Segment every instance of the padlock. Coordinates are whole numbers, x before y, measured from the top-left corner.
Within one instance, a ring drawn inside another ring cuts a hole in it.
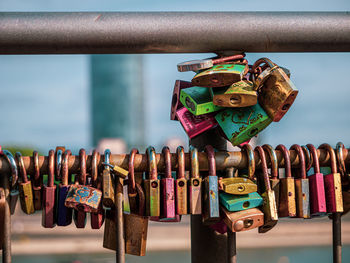
[[[5,216],[6,202],[5,189],[2,187],[0,187],[0,250],[3,249],[4,235]],[[1,147],[0,150],[1,152]],[[3,174],[2,176],[4,176]]]
[[[116,165],[113,165],[109,163],[103,162],[102,164],[106,166],[109,166],[111,169],[112,167],[111,172],[116,175],[116,176],[121,178],[124,179],[128,176],[129,172],[121,167]]]
[[[146,215],[149,216],[154,216],[159,217],[160,215],[160,183],[157,177],[158,173],[157,172],[157,166],[155,149],[151,146],[146,149],[146,151],[148,162],[148,179],[144,180],[144,184],[146,200]]]
[[[268,64],[268,68],[263,71],[258,77],[255,81],[255,85],[258,92],[258,99],[259,103],[274,122],[278,122],[286,113],[290,108],[294,101],[297,96],[298,92],[293,84],[289,78],[281,68],[270,60],[266,58],[261,58],[255,62],[252,68],[254,72],[254,69],[263,63]]]
[[[76,181],[74,185],[71,185],[66,197],[65,204],[68,207],[74,208],[73,213],[73,218],[76,228],[85,228],[86,222],[86,213],[84,210],[84,208],[88,202],[90,191],[87,189],[79,189],[79,186],[84,186],[86,183],[86,153],[85,149],[80,149],[79,153],[79,157],[80,173],[77,177],[77,174],[75,178]],[[73,190],[76,186],[77,188]],[[77,200],[73,199],[77,198]],[[97,204],[96,210],[98,206]],[[101,199],[101,194],[100,197]]]
[[[162,153],[164,157],[165,167],[164,178],[161,179],[161,214],[160,219],[164,219],[175,218],[175,212],[176,208],[175,203],[175,181],[173,177],[172,178],[171,160],[171,156],[170,149],[167,147],[163,147],[162,152]],[[181,191],[180,194],[182,193]]]
[[[178,146],[176,151],[177,155],[177,168],[175,186],[176,214],[181,215],[187,214],[187,181],[185,177],[185,154],[184,149],[182,146]]]
[[[62,156],[65,150],[65,147],[63,146],[57,146],[55,150],[55,179],[56,181],[60,181],[61,180],[61,176],[62,160]]]
[[[17,160],[18,166],[22,181],[19,185],[19,191],[21,208],[24,213],[28,214],[32,214],[35,212],[33,198],[33,193],[32,189],[31,182],[32,181],[28,180],[27,173],[24,165],[22,156],[20,152],[16,152],[15,157]]]
[[[307,179],[306,172],[306,168],[305,157],[303,149],[302,149],[299,145],[295,144],[291,146],[290,150],[292,150],[296,151],[298,156],[300,165],[299,166],[298,172],[300,176],[298,177],[300,178],[295,178],[295,188],[296,208],[296,217],[298,218],[302,218],[306,219],[311,218],[310,214],[310,210],[309,187],[309,180]]]
[[[129,155],[128,166],[128,196],[130,211],[136,211],[138,206],[138,200],[136,188],[136,184],[134,170],[134,163],[135,155],[139,153],[139,151],[135,148],[133,148],[130,153]]]
[[[220,193],[219,196],[220,200],[220,204],[225,207],[228,211],[232,212],[245,210],[260,206],[263,204],[263,200],[261,196],[256,192],[255,192],[244,195],[234,195],[226,193]]]
[[[202,212],[202,193],[201,189],[202,185],[202,180],[200,176],[199,169],[198,151],[196,147],[190,146],[190,160],[191,164],[190,175],[190,179],[188,183],[188,189],[189,195],[188,199],[189,203],[189,213],[195,215],[201,214]]]
[[[238,145],[247,141],[259,133],[269,125],[272,121],[259,104],[250,107],[240,108],[233,108],[227,109],[218,113],[215,118],[228,139],[233,145]]]
[[[195,87],[185,88],[187,89],[182,89],[180,93],[180,101],[190,112],[196,116],[210,113],[218,111],[224,108],[214,105],[209,89],[204,87],[200,87],[194,86]]]
[[[344,211],[343,206],[342,194],[341,175],[337,171],[337,162],[335,152],[332,147],[328,144],[324,143],[324,144],[320,145],[319,149],[323,149],[327,151],[330,156],[331,164],[331,173],[324,176],[324,183],[325,189],[326,203],[327,213],[340,213]]]
[[[350,189],[350,174],[347,173],[346,170],[344,159],[343,150],[346,150],[344,144],[340,142],[338,142],[336,146],[336,154],[339,171],[341,175],[342,189],[342,191],[349,191]]]
[[[283,145],[281,144],[276,147],[276,149],[282,152],[284,160],[285,168],[285,177],[280,179],[280,192],[279,194],[280,198],[279,202],[278,213],[279,217],[296,217],[296,211],[295,188],[295,183],[291,173],[291,169],[290,156],[288,149]]]
[[[100,159],[100,154],[95,148],[92,153],[91,166],[91,186],[97,189],[102,190],[102,178],[98,176],[99,174],[98,166]],[[104,222],[105,216],[105,212],[102,205],[101,201],[97,209],[97,212],[91,212],[90,214],[90,218],[91,228],[94,229],[100,229]]]
[[[47,186],[43,185],[43,196],[42,194],[43,199],[42,220],[42,226],[45,228],[51,228],[55,227],[56,223],[56,213],[55,215],[56,210],[55,206],[56,202],[56,185],[54,184],[55,172],[55,152],[54,150],[50,150],[48,156],[48,175]]]
[[[275,194],[276,207],[278,208],[279,207],[280,193],[280,181],[278,177],[278,161],[276,153],[274,149],[271,145],[267,144],[266,144],[262,146],[265,151],[268,155],[270,159],[271,166],[271,170],[270,185]]]
[[[253,208],[236,212],[230,212],[223,207],[221,205],[221,213],[224,221],[227,226],[231,231],[232,232],[241,232],[253,229],[264,225],[264,213],[263,213],[257,208]]]
[[[203,198],[203,212],[202,210],[203,222],[205,224],[211,224],[216,222],[220,220],[219,209],[219,203],[218,182],[218,178],[216,174],[216,170],[215,155],[214,148],[210,145],[205,146],[205,152],[207,153],[209,173],[204,179]]]
[[[248,165],[247,169],[248,173],[246,177],[252,181],[255,180],[255,160],[254,151],[252,147],[249,143],[245,143],[247,144],[242,145],[242,152],[245,152],[247,156],[248,164]]]
[[[42,191],[43,179],[41,175],[40,176],[39,159],[39,155],[37,151],[33,151],[33,156],[34,170],[34,174],[33,178],[31,175],[32,182],[33,194],[34,201],[34,205],[35,211],[42,210]]]
[[[148,217],[144,216],[145,206],[145,196],[141,186],[136,183],[135,186],[137,191],[138,203],[139,204],[138,211],[133,211],[129,214],[124,214],[124,221],[125,243],[125,250],[127,254],[139,256],[145,256],[146,252],[146,246],[148,227]]]
[[[191,82],[184,81],[180,80],[176,80],[173,92],[171,107],[170,120],[178,120],[177,115],[176,117],[176,112],[183,107],[184,107],[182,103],[180,101],[180,93],[182,89],[188,88],[193,86]]]
[[[18,200],[19,192],[17,183],[18,179],[18,171],[16,162],[12,154],[7,150],[2,150],[1,154],[3,154],[9,164],[11,169],[10,186],[10,214],[13,215],[15,211],[17,202]]]
[[[257,104],[257,93],[254,89],[254,85],[253,82],[247,80],[243,80],[238,82],[234,83],[230,86],[228,88],[226,87],[211,89],[210,90],[214,105],[222,107],[243,107],[252,106]]]
[[[309,150],[312,157],[314,170],[314,174],[313,174],[308,177],[309,181],[310,204],[310,209],[311,217],[321,216],[325,216],[327,211],[326,208],[325,192],[324,183],[324,177],[322,173],[320,173],[319,162],[316,148],[311,144],[307,144],[307,146]]]
[[[213,58],[198,60],[193,60],[180,63],[177,66],[178,71],[181,72],[192,71],[196,72],[204,69],[208,69],[212,67],[213,67],[213,65],[224,63],[232,61],[241,60],[245,57],[245,54],[236,54],[236,55],[224,57],[217,58]]]
[[[212,88],[228,86],[236,82],[241,81],[248,71],[248,65],[244,63],[232,63],[228,64],[219,64],[215,65],[211,68],[200,72],[193,77],[192,81],[193,85],[203,87]]]
[[[68,182],[69,178],[69,156],[71,156],[71,152],[70,150],[66,150],[63,154],[62,159],[61,178],[61,182],[59,185],[58,195],[57,210],[57,226],[66,226],[71,224],[72,220],[72,209],[65,206],[65,201],[69,188]]]
[[[183,107],[177,111],[176,114],[177,119],[179,120],[186,133],[190,139],[194,138],[194,137],[199,135],[208,130],[215,128],[218,124],[215,118],[215,115],[211,113],[197,116],[193,115],[187,108]]]
[[[111,168],[107,165],[104,166],[103,175],[103,202],[103,206],[108,209],[108,208],[112,208],[114,206],[115,198],[115,193],[114,189],[115,189],[114,183],[110,169]],[[104,153],[104,162],[108,164],[110,163],[110,157],[111,153],[109,149],[106,149]]]
[[[257,186],[254,182],[249,179],[240,177],[234,177],[232,178],[224,178],[219,180],[219,183],[222,189],[225,193],[236,195],[246,195],[257,191]]]
[[[276,204],[274,191],[271,188],[268,173],[267,165],[264,151],[262,147],[258,145],[255,149],[257,152],[260,158],[261,162],[262,173],[258,175],[263,176],[264,186],[264,190],[261,189],[263,189],[262,185],[259,185],[259,189],[262,193],[261,195],[263,199],[264,225],[259,227],[258,233],[265,233],[272,229],[277,223],[278,221],[278,216]]]

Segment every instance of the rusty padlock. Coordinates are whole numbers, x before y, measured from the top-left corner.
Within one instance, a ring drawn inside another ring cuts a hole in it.
[[[187,214],[187,181],[185,177],[185,154],[184,149],[182,146],[178,146],[176,151],[177,155],[177,168],[175,186],[175,192],[176,208],[176,212],[178,215],[182,215]]]
[[[17,165],[15,160],[12,154],[7,150],[2,150],[1,154],[3,154],[9,164],[11,169],[10,186],[10,211],[11,215],[13,215],[15,211],[18,199],[19,193],[17,181],[18,181],[18,174]]]
[[[343,149],[345,149],[345,148],[343,144],[344,143],[338,142],[336,146],[336,152],[338,163],[339,170],[341,174],[342,180],[342,188],[343,204],[344,212],[341,214],[343,215],[347,214],[350,210],[350,194],[349,190],[350,184],[350,174],[348,174],[346,169],[345,164],[343,157]]]
[[[103,196],[102,203],[103,201],[103,206],[108,209],[114,207],[115,203],[115,186],[113,178],[110,169],[109,165],[105,165],[104,167],[103,174]],[[111,153],[109,149],[106,149],[104,153],[104,162],[107,164],[111,163],[110,162],[110,157]]]
[[[198,151],[196,147],[190,146],[190,156],[191,168],[190,172],[189,189],[189,198],[188,196],[189,204],[189,213],[194,215],[203,213],[202,212],[202,193],[201,189],[202,187],[202,180],[200,176],[199,169]]]
[[[42,210],[42,191],[43,179],[41,175],[40,176],[39,159],[39,155],[37,151],[33,151],[33,156],[34,169],[34,173],[33,178],[31,175],[32,181],[33,192],[34,202],[34,207],[36,211],[41,210]]]
[[[182,108],[183,107],[184,107],[182,103],[180,101],[180,93],[182,89],[188,88],[193,86],[191,82],[189,82],[181,80],[176,80],[173,92],[171,107],[170,120],[178,120],[177,115],[176,117],[176,112]]]

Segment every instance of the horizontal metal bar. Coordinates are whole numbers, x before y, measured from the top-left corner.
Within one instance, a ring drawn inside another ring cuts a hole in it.
[[[0,14],[0,54],[69,54],[152,53],[196,53],[229,51],[263,52],[350,52],[350,12],[153,12],[65,13],[22,13],[10,12]]]
[[[215,153],[216,165],[217,170],[224,170],[231,167],[240,168],[246,168],[248,163],[246,154],[239,151],[229,152],[221,151]],[[129,154],[111,154],[110,161],[113,165],[117,165],[125,169],[128,169],[128,164]],[[143,172],[147,171],[148,164],[147,163],[147,156],[144,154],[135,154],[134,167],[136,172]],[[79,156],[71,155],[69,158],[69,173],[75,173],[79,172]],[[319,158],[320,166],[330,166],[330,157],[326,150],[319,149],[317,150]],[[203,152],[198,152],[200,171],[208,171],[208,163],[207,154]],[[29,174],[33,174],[34,170],[34,165],[33,158],[29,156],[23,156],[24,165]],[[41,174],[47,174],[48,156],[39,156],[39,165]],[[0,159],[0,173],[6,173],[11,171],[8,163],[2,156]],[[292,167],[298,167],[299,163],[299,158],[294,150],[289,150]],[[157,167],[159,171],[164,171],[164,158],[162,154],[156,154]],[[172,170],[177,170],[177,154],[171,154]],[[280,151],[276,150],[278,161],[281,168],[284,164],[283,155]],[[350,163],[350,153],[348,149],[344,149],[343,152],[345,163]],[[186,170],[190,170],[190,163],[189,154],[185,153],[185,164]],[[87,166],[88,171],[91,167],[91,155],[87,155]],[[258,169],[260,166],[260,160],[257,154],[255,154],[255,160]],[[102,165],[104,158],[102,154],[99,165]],[[267,162],[270,163],[269,155],[267,153],[266,158]]]

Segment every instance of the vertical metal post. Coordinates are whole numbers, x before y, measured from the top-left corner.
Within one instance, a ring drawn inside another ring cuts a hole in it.
[[[121,179],[118,177],[116,177],[116,199],[115,203],[116,207],[116,245],[116,262],[119,263],[125,263],[125,250],[124,229],[123,208],[123,185]]]
[[[333,245],[333,262],[336,263],[341,263],[342,259],[342,253],[341,234],[341,213],[333,213],[332,224]]]
[[[202,224],[202,215],[191,215],[191,263],[207,263],[218,262],[225,263],[227,260],[227,239],[225,235],[218,234],[212,229]],[[192,146],[197,147],[199,151],[204,150],[205,145],[209,144],[213,146],[216,150],[227,150],[227,141],[214,130],[211,130],[189,141]]]
[[[5,200],[6,198],[5,207],[5,211],[4,230],[4,239],[3,243],[2,262],[5,263],[11,263],[11,223],[10,204],[9,183],[9,179],[7,175],[1,174],[3,175],[0,175],[2,179],[1,182],[4,188],[5,192]]]

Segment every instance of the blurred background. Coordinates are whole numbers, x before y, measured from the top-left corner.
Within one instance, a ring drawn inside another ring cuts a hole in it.
[[[0,144],[4,148],[38,150],[43,154],[59,145],[63,145],[77,153],[82,146],[90,151],[94,147],[101,149],[109,147],[113,153],[128,152],[132,146],[144,151],[147,145],[153,145],[159,152],[163,145],[188,145],[188,139],[180,124],[169,120],[172,91],[176,78],[189,81],[194,73],[178,73],[176,66],[178,62],[210,57],[214,54],[167,54],[163,55],[53,55],[0,56],[0,110],[3,114],[0,120]],[[350,63],[350,53],[320,53],[266,54],[248,53],[247,58],[250,63],[266,55],[279,65],[290,68],[292,80],[299,90],[299,95],[291,109],[280,122],[272,124],[258,136],[258,144],[269,143],[275,146],[280,143],[287,145],[312,143],[316,145],[326,142],[334,146],[340,140],[348,147],[349,143],[350,115],[348,111],[350,91],[347,76]],[[240,1],[219,0],[215,1],[163,1],[119,0],[109,1],[25,0],[0,0],[0,11],[197,11],[349,11],[350,2],[346,0],[320,1],[315,2],[298,0],[284,2],[275,0],[267,1],[252,0]],[[18,209],[13,221],[14,240],[13,245],[14,262],[114,262],[114,253],[102,248],[102,231],[91,230],[88,223],[86,229],[78,230],[72,226],[65,228],[43,229],[40,222],[41,214],[26,216]],[[274,229],[266,234],[258,235],[256,230],[237,234],[238,262],[249,262],[330,262],[332,258],[331,239],[331,220],[324,218],[307,221],[282,219]],[[185,216],[180,224],[150,223],[147,257],[143,258],[128,256],[127,262],[190,262],[190,239],[189,218]],[[350,262],[350,220],[346,216],[343,220],[343,262]]]

